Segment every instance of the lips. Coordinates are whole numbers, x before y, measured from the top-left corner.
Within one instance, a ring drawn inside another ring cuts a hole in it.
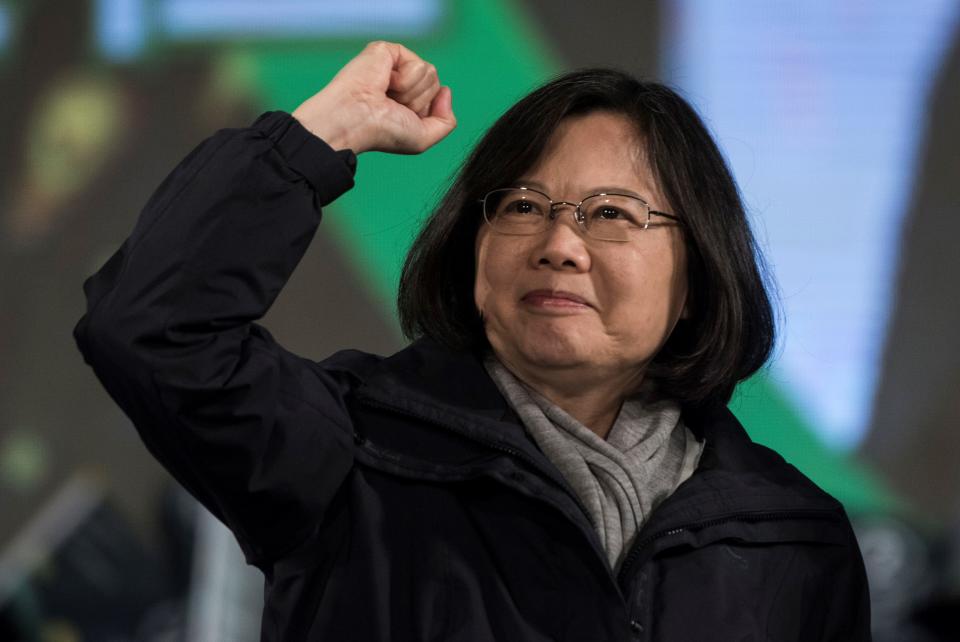
[[[530,291],[523,295],[521,301],[531,304],[541,306],[576,307],[592,307],[590,303],[582,297],[573,293],[561,290],[538,289]]]

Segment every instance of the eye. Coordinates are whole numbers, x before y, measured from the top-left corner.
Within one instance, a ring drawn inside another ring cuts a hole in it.
[[[598,195],[585,199],[583,208],[588,224],[603,226],[628,227],[641,225],[640,221],[646,218],[645,205],[641,200],[627,196],[615,195]]]
[[[534,215],[541,214],[541,209],[538,204],[530,200],[524,199],[512,199],[504,202],[500,208],[500,213],[504,215]]]
[[[633,218],[619,208],[608,205],[604,205],[596,209],[594,214],[594,218],[598,218],[604,220],[629,219]]]

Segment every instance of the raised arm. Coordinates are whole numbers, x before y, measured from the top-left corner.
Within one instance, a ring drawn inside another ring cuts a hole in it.
[[[110,394],[133,421],[148,448],[183,485],[234,531],[250,562],[262,565],[298,544],[321,522],[325,508],[352,464],[352,430],[337,377],[281,348],[256,321],[266,313],[305,251],[320,220],[320,209],[352,186],[354,153],[373,149],[412,154],[430,147],[454,127],[449,90],[440,88],[432,67],[398,44],[372,43],[343,69],[330,84],[293,112],[265,112],[250,128],[221,130],[195,148],[167,177],[146,204],[130,237],[110,260],[84,285],[89,307],[73,332],[82,353]]]

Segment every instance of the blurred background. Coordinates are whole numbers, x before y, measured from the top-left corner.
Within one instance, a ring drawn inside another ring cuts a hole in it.
[[[245,566],[232,536],[173,485],[83,363],[70,334],[84,309],[81,283],[121,244],[153,189],[196,144],[219,128],[248,126],[263,110],[293,110],[371,39],[399,40],[438,66],[443,83],[451,85],[460,126],[444,143],[420,158],[366,154],[359,160],[357,187],[330,207],[315,242],[264,323],[287,347],[318,360],[344,346],[388,354],[403,345],[392,306],[404,250],[473,142],[516,99],[557,72],[584,66],[614,66],[673,85],[701,112],[730,162],[778,284],[782,308],[780,349],[770,367],[740,387],[731,405],[756,440],[773,447],[844,503],[855,523],[871,581],[875,636],[880,642],[960,640],[960,253],[960,6],[955,0],[878,1],[856,0],[594,0],[590,3],[519,0],[0,0],[0,574],[0,640],[258,640],[263,578]]]

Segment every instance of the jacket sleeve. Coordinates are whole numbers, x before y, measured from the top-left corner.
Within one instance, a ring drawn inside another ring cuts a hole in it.
[[[352,432],[340,382],[314,364],[283,349],[256,320],[265,314],[306,250],[320,220],[321,208],[352,186],[355,157],[349,150],[336,152],[285,112],[265,112],[248,128],[220,130],[197,146],[164,180],[146,204],[131,235],[101,269],[84,284],[88,308],[73,332],[79,348],[109,393],[131,419],[149,450],[190,492],[234,532],[250,563],[263,566],[304,540],[317,525],[352,464]]]

